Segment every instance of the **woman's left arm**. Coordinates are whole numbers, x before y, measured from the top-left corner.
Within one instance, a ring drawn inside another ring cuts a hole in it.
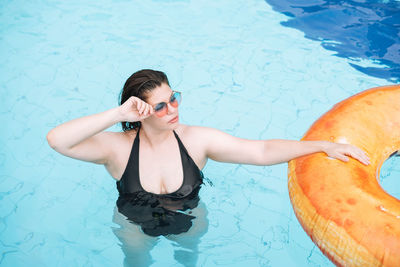
[[[216,161],[257,165],[272,165],[290,161],[295,158],[314,153],[323,152],[327,154],[327,156],[347,162],[349,160],[347,156],[351,156],[366,165],[369,165],[369,158],[362,149],[352,145],[335,143],[327,141],[302,141],[278,139],[262,140],[251,140],[235,137],[216,129],[205,127],[196,127],[201,138],[205,151],[206,156]]]
[[[276,163],[287,162],[298,157],[318,152],[324,152],[327,156],[347,162],[349,161],[348,155],[366,165],[370,163],[368,157],[364,151],[357,147],[349,144],[343,144],[326,141],[300,141],[292,140],[272,139],[270,140],[265,140],[265,148],[264,146],[267,161],[278,162]]]

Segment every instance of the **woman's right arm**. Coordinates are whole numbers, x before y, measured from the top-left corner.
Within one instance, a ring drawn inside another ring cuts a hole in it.
[[[81,160],[92,162],[99,164],[107,164],[108,160],[112,155],[113,144],[112,140],[115,135],[113,132],[103,132],[104,130],[121,121],[129,121],[127,122],[139,121],[149,116],[154,112],[151,106],[136,97],[131,97],[122,105],[112,109],[99,113],[75,119],[64,123],[50,130],[46,137],[49,144],[53,149],[62,154],[69,157]]]

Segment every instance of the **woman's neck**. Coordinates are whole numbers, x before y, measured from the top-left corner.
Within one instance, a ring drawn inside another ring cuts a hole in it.
[[[150,127],[146,127],[146,126],[142,124],[139,132],[140,136],[139,136],[142,141],[143,137],[145,141],[153,148],[157,147],[164,143],[169,137],[173,135],[173,131],[171,130],[158,130]]]

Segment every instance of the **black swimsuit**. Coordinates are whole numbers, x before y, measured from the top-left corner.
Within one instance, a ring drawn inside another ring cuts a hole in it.
[[[183,211],[197,207],[199,200],[198,193],[203,182],[203,174],[192,159],[176,133],[174,134],[178,142],[183,168],[183,182],[180,188],[176,192],[165,194],[155,194],[144,190],[140,183],[139,176],[139,128],[135,138],[126,168],[120,180],[116,182],[119,195],[117,202],[118,211],[126,216],[130,221],[140,225],[144,233],[154,236],[173,234],[177,234],[188,231],[192,225],[192,221],[195,217],[184,213]]]

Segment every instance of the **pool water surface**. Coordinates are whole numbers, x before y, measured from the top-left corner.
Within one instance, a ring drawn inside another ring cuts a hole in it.
[[[182,92],[180,123],[216,128],[236,136],[249,139],[286,139],[299,140],[315,120],[339,101],[369,88],[398,82],[392,75],[370,75],[353,67],[354,58],[340,57],[322,45],[323,40],[306,38],[302,30],[282,25],[291,18],[266,1],[257,0],[219,1],[160,0],[148,1],[108,0],[95,1],[4,1],[0,5],[0,120],[4,128],[0,131],[0,266],[122,266],[130,256],[119,234],[127,230],[114,211],[118,194],[114,180],[102,166],[65,157],[50,148],[45,137],[50,129],[68,120],[104,111],[118,105],[118,95],[126,79],[137,70],[147,68],[164,71],[168,76],[172,89]],[[152,266],[333,266],[304,232],[291,207],[287,186],[287,164],[257,166],[220,163],[209,160],[203,172],[213,185],[206,182],[199,194],[204,204],[202,230],[187,241],[161,238],[146,251]],[[400,188],[398,158],[393,158],[384,165],[382,175],[391,188]],[[376,60],[359,58],[364,67],[376,67]],[[114,125],[108,131],[121,131],[120,125]],[[399,198],[399,192],[391,191]]]

